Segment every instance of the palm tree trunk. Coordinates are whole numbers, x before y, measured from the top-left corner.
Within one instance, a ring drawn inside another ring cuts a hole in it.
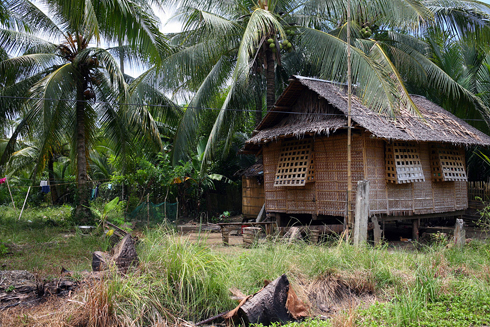
[[[77,88],[76,118],[76,140],[77,162],[77,180],[78,202],[76,210],[76,219],[81,222],[86,223],[90,217],[90,212],[88,208],[89,203],[87,181],[88,181],[87,168],[87,158],[86,137],[85,114],[85,99],[83,93],[87,85],[85,81],[79,84]]]
[[[262,94],[259,94],[262,92],[259,92],[259,87],[257,87],[256,101],[255,120],[255,126],[258,126],[262,120],[262,104],[263,106],[262,99]]]
[[[275,103],[275,73],[274,60],[272,51],[268,49],[266,52],[267,66],[266,73],[267,95],[267,111],[270,111]]]

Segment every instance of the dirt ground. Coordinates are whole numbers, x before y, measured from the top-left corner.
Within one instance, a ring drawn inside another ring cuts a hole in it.
[[[177,236],[184,239],[186,238],[193,242],[203,241],[208,246],[212,249],[218,252],[226,254],[239,254],[250,250],[245,247],[243,241],[242,235],[229,235],[229,245],[225,246],[222,239],[221,233],[215,232],[205,232],[200,234],[198,233],[190,233]]]

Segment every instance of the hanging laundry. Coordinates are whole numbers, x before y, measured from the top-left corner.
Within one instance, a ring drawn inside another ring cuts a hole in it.
[[[92,189],[91,196],[90,200],[95,200],[97,198],[98,194],[98,186],[97,184],[96,188]]]
[[[0,184],[2,184],[6,182],[6,177],[1,179],[0,180]]]
[[[50,192],[50,188],[47,181],[41,181],[40,184],[42,192],[46,194]]]

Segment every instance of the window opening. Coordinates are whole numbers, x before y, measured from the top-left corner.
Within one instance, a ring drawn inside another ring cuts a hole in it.
[[[463,147],[458,147],[446,144],[431,144],[430,149],[430,160],[432,180],[435,181],[467,181],[467,177],[465,169],[465,155]]]
[[[313,181],[314,177],[312,143],[312,139],[303,139],[301,140],[292,140],[283,142],[275,176],[274,186],[304,186],[307,181]]]
[[[422,168],[418,146],[416,143],[402,142],[386,143],[386,178],[388,182],[400,184],[425,181],[425,177]]]

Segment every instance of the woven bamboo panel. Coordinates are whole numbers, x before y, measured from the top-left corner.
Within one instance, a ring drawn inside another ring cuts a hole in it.
[[[439,183],[435,182],[437,183],[432,183],[434,198],[434,211],[438,213],[443,212],[454,211],[456,207],[455,183]]]
[[[260,211],[265,201],[264,185],[258,182],[257,178],[253,177],[247,178],[243,176],[242,179],[242,212],[245,217],[256,217]]]
[[[304,186],[306,182],[311,162],[312,146],[312,139],[304,139],[302,140],[292,140],[283,142],[276,171],[274,186]]]
[[[386,182],[385,178],[386,174],[385,165],[385,143],[383,140],[371,138],[367,134],[364,141],[365,147],[365,165],[366,179],[370,181],[370,212],[373,214],[388,213],[388,201],[386,195]]]
[[[459,181],[454,183],[455,185],[456,193],[455,191],[456,197],[456,210],[463,210],[468,208],[468,183]]]
[[[334,136],[318,138],[315,144],[315,180],[317,199],[316,203],[318,214],[338,216],[345,216],[346,210],[347,170],[347,140],[345,135],[332,135]],[[361,136],[355,135],[352,142],[352,177],[354,188],[358,180],[364,179],[363,152],[363,140]],[[355,199],[355,192],[352,197]]]
[[[431,144],[430,154],[431,166],[431,173],[433,181],[467,181],[467,177],[465,169],[465,155],[463,147],[457,147],[447,144]]]
[[[315,156],[314,152],[312,153],[311,154],[310,163],[307,176],[307,181],[305,182],[314,182],[315,180],[315,171],[314,164]]]
[[[428,178],[425,182],[412,183],[413,191],[413,206],[415,214],[425,214],[433,212],[434,207],[432,187],[432,181]],[[424,174],[428,176],[430,171],[429,148],[427,143],[422,143],[419,148],[420,158]]]
[[[419,151],[417,144],[412,142],[394,142],[390,144],[386,143],[386,179],[390,182],[399,184],[417,182],[425,181],[425,178],[420,160]]]

